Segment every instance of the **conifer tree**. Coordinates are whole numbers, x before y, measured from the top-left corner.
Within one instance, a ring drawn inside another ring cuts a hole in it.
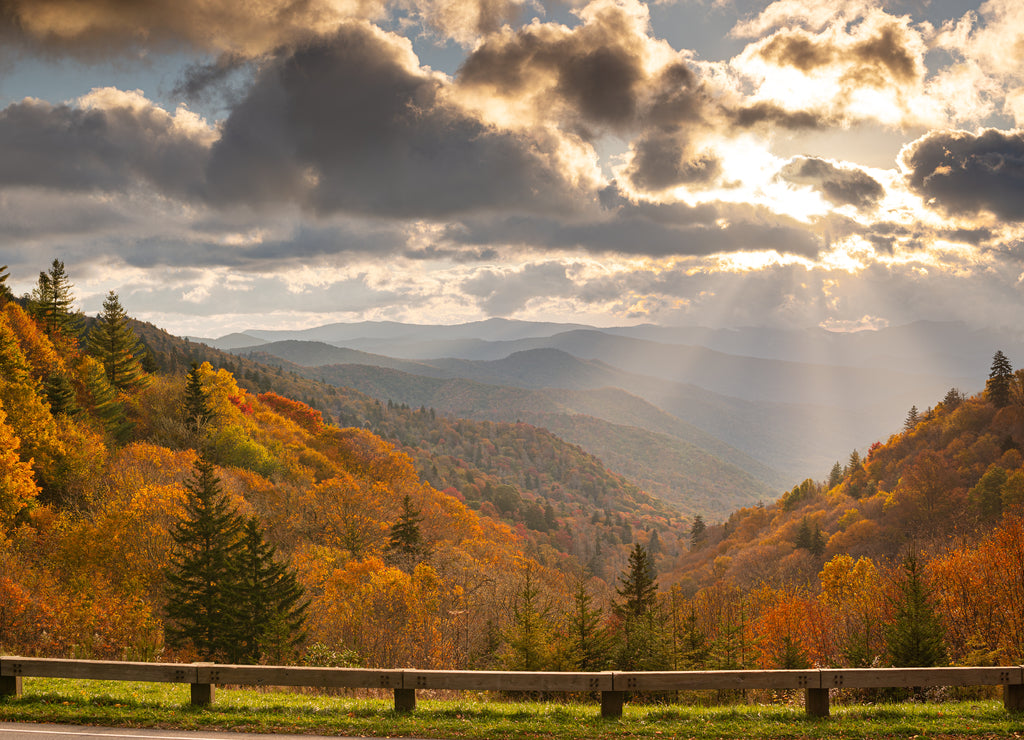
[[[203,388],[200,370],[196,362],[192,362],[191,367],[186,377],[185,392],[185,423],[187,428],[194,433],[201,433],[214,416],[210,408],[208,392]]]
[[[119,391],[132,390],[144,384],[148,378],[142,368],[139,358],[141,351],[141,343],[128,322],[128,318],[116,293],[112,289],[103,303],[103,311],[97,318],[97,322],[88,335],[88,347],[91,354],[99,359],[103,366],[110,384]]]
[[[43,387],[53,415],[62,414],[66,416],[73,416],[81,410],[77,402],[75,391],[68,377],[62,373],[57,372],[46,376]]]
[[[616,663],[619,670],[662,670],[668,667],[670,648],[666,641],[667,630],[657,611],[657,586],[654,565],[648,553],[640,543],[636,543],[630,554],[626,572],[620,578],[621,586],[616,589],[623,601],[615,604],[614,608],[621,621]]]
[[[903,559],[903,579],[899,586],[894,618],[886,632],[887,652],[893,667],[931,667],[945,664],[946,658],[942,625],[934,609],[929,592],[924,580],[920,562],[912,550]]]
[[[263,532],[256,517],[246,519],[241,536],[241,545],[237,557],[237,580],[233,590],[237,593],[236,610],[232,616],[237,638],[228,657],[234,663],[257,663],[265,656],[270,656],[275,663],[281,664],[304,637],[303,628],[309,602],[303,600],[304,590],[299,584],[295,575],[276,559],[276,549],[264,540]]]
[[[839,461],[836,461],[830,472],[827,486],[829,490],[839,485],[843,479],[843,468]]]
[[[512,623],[504,633],[507,646],[503,661],[509,670],[534,671],[549,669],[552,659],[553,650],[549,611],[541,602],[534,565],[528,563],[523,572],[523,584],[514,601]]]
[[[82,316],[73,310],[74,298],[72,292],[73,286],[66,272],[64,264],[60,259],[54,259],[49,271],[40,272],[37,284],[30,298],[31,311],[51,338],[58,333],[76,339],[82,328]]]
[[[423,539],[419,524],[423,521],[419,511],[414,508],[410,496],[406,495],[403,500],[401,513],[398,520],[391,526],[389,541],[385,551],[385,561],[407,572],[412,572],[417,565],[429,557],[429,547]]]
[[[237,627],[237,606],[239,598],[237,566],[241,544],[242,521],[229,503],[211,463],[200,456],[195,464],[192,478],[187,481],[186,518],[179,523],[172,534],[175,546],[170,559],[167,581],[168,590],[166,635],[168,644],[173,647],[193,647],[202,660],[222,660],[234,654],[238,642]]]
[[[915,404],[912,406],[908,413],[904,423],[904,427],[905,431],[911,431],[916,427],[920,420],[919,412]]]
[[[13,294],[8,284],[8,282],[10,275],[7,264],[0,267],[0,307],[14,298]]]
[[[640,543],[636,543],[630,554],[626,571],[620,578],[621,586],[617,587],[617,592],[624,600],[616,605],[616,610],[625,615],[636,616],[641,616],[649,612],[653,608],[657,593],[656,574],[653,562],[645,548]]]
[[[573,609],[569,617],[570,639],[570,649],[573,663],[576,669],[582,671],[595,671],[604,670],[608,665],[611,647],[610,634],[601,626],[602,616],[601,610],[593,607],[593,599],[581,578],[577,581],[573,596]]]
[[[697,551],[703,548],[707,541],[706,524],[701,514],[697,514],[694,518],[692,522],[689,534],[690,544],[690,550]]]
[[[1005,408],[1010,402],[1013,373],[1012,366],[1007,358],[1000,349],[994,355],[988,380],[986,386],[985,393],[986,399],[998,408]]]
[[[108,381],[101,365],[93,358],[87,356],[83,358],[80,374],[92,401],[91,406],[94,413],[103,423],[106,430],[115,441],[123,443],[127,440],[132,430],[132,423],[128,420],[124,407],[113,388]]]

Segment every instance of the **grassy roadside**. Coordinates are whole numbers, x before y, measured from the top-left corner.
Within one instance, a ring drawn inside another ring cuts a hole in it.
[[[781,704],[707,707],[627,704],[622,720],[602,720],[597,702],[575,703],[507,702],[472,696],[455,701],[422,699],[412,714],[395,714],[390,698],[371,699],[272,691],[218,689],[214,706],[196,709],[189,705],[189,689],[186,685],[44,679],[25,679],[23,697],[0,699],[0,721],[69,723],[119,726],[358,736],[533,740],[544,737],[556,740],[635,738],[837,738],[849,739],[900,738],[1003,737],[1024,738],[1024,716],[1007,714],[999,701],[987,700],[955,703],[834,706],[830,719],[808,719],[801,706]]]

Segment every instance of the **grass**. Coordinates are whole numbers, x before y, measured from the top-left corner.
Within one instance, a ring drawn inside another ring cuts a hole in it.
[[[808,718],[799,703],[739,704],[715,707],[627,703],[622,720],[602,720],[597,700],[571,703],[505,701],[481,695],[449,700],[419,698],[415,713],[395,713],[392,698],[358,698],[286,691],[217,689],[214,705],[204,708],[191,707],[188,685],[25,678],[23,696],[0,698],[0,721],[68,723],[94,725],[378,737],[415,737],[523,740],[541,738],[555,740],[641,738],[831,738],[855,740],[882,738],[1024,738],[1024,716],[1006,713],[1000,701],[986,700],[932,704],[834,705],[829,719]]]

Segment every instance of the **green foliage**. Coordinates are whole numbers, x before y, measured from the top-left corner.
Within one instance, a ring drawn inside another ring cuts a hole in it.
[[[702,516],[698,513],[694,518],[691,524],[689,535],[690,546],[691,550],[700,550],[707,544],[707,529],[706,524]]]
[[[616,611],[625,616],[641,617],[649,613],[654,606],[658,590],[654,563],[646,549],[640,543],[636,543],[630,553],[626,571],[620,577],[620,585],[615,589],[623,601],[616,603]]]
[[[175,546],[167,574],[166,632],[168,644],[178,648],[191,647],[202,659],[255,664],[267,656],[280,663],[293,656],[296,645],[304,639],[303,627],[308,606],[295,575],[276,560],[276,549],[265,542],[262,529],[255,517],[242,519],[229,502],[211,462],[201,457],[195,463],[192,477],[187,483],[186,518],[178,522],[172,534]]]
[[[90,353],[99,359],[103,366],[108,380],[113,387],[120,391],[131,390],[139,387],[147,381],[148,377],[142,368],[139,356],[142,350],[141,343],[129,324],[127,316],[116,293],[112,289],[103,303],[103,310],[88,335],[87,342]]]
[[[193,476],[187,483],[186,518],[178,523],[173,533],[175,548],[171,556],[167,576],[168,587],[166,613],[169,621],[165,628],[168,644],[174,647],[193,647],[201,659],[224,661],[237,652],[239,640],[236,612],[240,597],[236,568],[242,544],[241,540],[242,522],[229,503],[211,462],[199,457],[194,467]]]
[[[88,392],[92,412],[99,418],[110,437],[120,443],[126,442],[132,431],[132,423],[128,420],[123,404],[116,391],[110,384],[102,367],[98,362],[90,358],[84,358],[80,371],[83,383]]]
[[[408,573],[412,573],[416,566],[429,558],[430,550],[422,535],[420,526],[422,519],[419,511],[414,508],[411,497],[407,494],[403,499],[401,513],[398,520],[391,526],[384,557],[385,561],[399,568]]]
[[[225,467],[237,467],[255,472],[265,477],[271,476],[279,467],[277,459],[265,446],[251,437],[244,429],[234,424],[227,424],[211,437],[208,442],[207,453],[214,462]]]
[[[1013,380],[1013,369],[1008,359],[1002,351],[998,350],[994,355],[985,391],[986,399],[998,408],[1003,408],[1009,405]]]
[[[548,670],[552,669],[556,654],[549,608],[542,603],[540,590],[537,582],[538,576],[532,563],[524,566],[521,584],[515,596],[511,623],[504,634],[506,648],[502,658],[503,665],[509,670],[529,671]]]
[[[921,563],[915,553],[910,552],[903,559],[903,579],[898,585],[898,593],[893,620],[886,632],[887,652],[892,665],[898,667],[927,667],[944,665],[946,661],[942,624],[935,611],[928,588],[924,580]]]
[[[304,590],[298,583],[295,575],[276,559],[276,548],[265,542],[262,528],[256,518],[252,517],[245,520],[235,566],[237,580],[232,589],[238,597],[231,619],[235,620],[236,640],[232,646],[234,652],[228,656],[233,663],[256,663],[266,656],[274,664],[286,664],[294,655],[296,646],[304,639],[303,629],[309,602],[303,600]]]
[[[78,404],[74,388],[67,375],[60,373],[54,373],[47,376],[44,381],[44,391],[53,414],[61,414],[72,416],[80,412],[81,408]]]
[[[213,417],[208,394],[203,386],[199,365],[193,361],[186,377],[185,390],[185,401],[184,414],[186,426],[195,434],[203,434]]]
[[[7,264],[0,267],[0,307],[8,301],[13,300],[14,296],[8,284],[8,282],[10,275]]]
[[[603,615],[601,610],[594,607],[593,600],[583,580],[578,580],[573,595],[572,609],[569,615],[569,658],[575,670],[586,671],[597,671],[606,669],[609,664],[613,644],[611,635],[602,624]]]
[[[72,338],[78,337],[82,329],[83,323],[81,315],[73,310],[74,300],[72,290],[73,286],[66,272],[64,264],[60,259],[54,259],[49,270],[45,272],[40,272],[37,284],[30,298],[29,304],[31,312],[40,323],[47,334],[53,336],[59,333]]]

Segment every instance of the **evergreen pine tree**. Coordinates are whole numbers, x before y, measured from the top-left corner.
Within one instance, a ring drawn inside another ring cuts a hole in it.
[[[636,543],[630,554],[626,572],[620,576],[621,586],[617,587],[617,592],[624,600],[616,606],[616,610],[622,614],[632,616],[641,616],[648,613],[653,608],[657,593],[656,574],[653,562],[646,550],[640,543]]]
[[[193,647],[201,659],[222,661],[233,655],[239,642],[237,608],[239,597],[237,566],[241,542],[242,520],[230,505],[222,489],[212,463],[200,457],[195,464],[192,478],[187,481],[186,519],[179,523],[172,534],[175,545],[167,575],[166,638],[171,647]]]
[[[606,669],[610,658],[611,642],[609,634],[601,625],[602,617],[601,610],[593,607],[593,599],[581,578],[577,581],[573,596],[573,610],[569,616],[570,648],[575,669],[582,671],[597,671]]]
[[[931,602],[929,591],[924,581],[920,563],[915,553],[911,552],[904,558],[903,567],[904,577],[899,587],[894,618],[886,632],[887,652],[893,667],[929,667],[942,665],[947,661],[942,626]]]
[[[245,521],[236,563],[237,580],[232,589],[237,596],[235,603],[236,610],[231,619],[237,639],[230,647],[229,660],[234,663],[257,663],[265,656],[280,665],[293,652],[295,647],[304,637],[303,628],[308,601],[303,601],[304,590],[299,584],[294,573],[276,560],[276,549],[264,540],[263,532],[256,517],[251,517]]]
[[[904,423],[904,427],[905,431],[911,431],[916,427],[920,420],[919,412],[915,404],[912,406],[908,413]]]
[[[115,292],[111,290],[103,303],[103,313],[97,317],[97,321],[88,336],[88,347],[91,354],[99,359],[103,366],[110,384],[119,391],[131,390],[141,386],[149,379],[143,370],[138,356],[141,352],[141,343],[128,322],[128,318]]]
[[[700,670],[706,668],[710,653],[710,647],[706,637],[699,627],[695,608],[691,607],[689,614],[683,620],[681,636],[677,649],[681,670]]]
[[[830,490],[842,483],[843,477],[843,468],[839,461],[836,461],[832,468],[828,479],[827,488]]]
[[[1009,405],[1013,378],[1013,369],[1008,359],[1000,349],[994,355],[988,380],[986,385],[985,394],[986,398],[998,408],[1003,408]]]
[[[66,273],[64,263],[58,259],[54,259],[49,272],[40,272],[37,285],[32,294],[29,303],[31,311],[51,338],[58,333],[71,338],[77,338],[83,324],[81,315],[73,310],[74,299],[72,292],[73,285]]]
[[[186,377],[185,392],[185,425],[192,433],[199,434],[204,430],[213,417],[210,407],[208,394],[203,387],[199,366],[193,361]]]
[[[403,500],[401,513],[398,520],[391,526],[389,541],[385,551],[385,561],[407,572],[412,572],[418,564],[429,558],[429,548],[423,539],[419,524],[423,521],[419,511],[414,509],[411,497],[407,494]]]
[[[73,416],[81,410],[78,405],[74,388],[66,375],[56,372],[45,377],[43,387],[53,415],[62,414],[68,416]]]
[[[668,667],[671,647],[666,640],[667,631],[657,609],[657,591],[656,574],[652,560],[641,543],[636,543],[630,555],[626,571],[620,578],[621,586],[616,589],[623,601],[615,604],[614,608],[621,620],[616,666],[621,670],[663,670]]]
[[[132,430],[132,423],[128,420],[124,407],[113,388],[108,381],[101,365],[94,359],[90,357],[85,357],[80,371],[83,382],[90,395],[92,409],[95,414],[103,423],[106,430],[114,440],[120,443],[126,442]]]
[[[507,648],[502,660],[508,669],[520,671],[536,671],[549,669],[552,657],[552,639],[548,609],[541,604],[534,566],[528,564],[524,570],[523,584],[514,602],[512,623],[505,633]]]
[[[14,298],[13,294],[8,284],[8,282],[10,275],[7,264],[0,267],[0,307]]]
[[[689,534],[690,544],[690,549],[694,551],[700,550],[706,545],[707,538],[706,524],[701,514],[697,514],[694,518],[692,522]]]

